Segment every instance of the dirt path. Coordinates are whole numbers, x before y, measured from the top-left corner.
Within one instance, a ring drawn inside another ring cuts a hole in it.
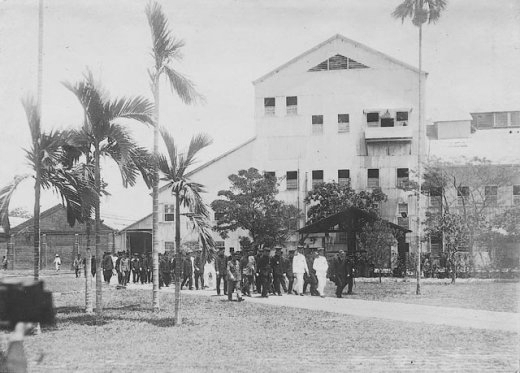
[[[371,301],[351,299],[347,296],[341,299],[329,297],[323,298],[318,297],[286,295],[263,298],[255,294],[251,297],[246,297],[246,302],[259,303],[275,306],[289,307],[351,315],[369,318],[380,318],[400,321],[453,326],[458,327],[492,330],[498,330],[520,332],[520,313],[498,312],[450,307],[441,307],[403,303]],[[217,296],[214,290],[183,290],[182,295],[199,296]],[[141,289],[151,287],[146,285],[132,285],[128,289]],[[162,288],[160,292],[173,292],[175,287]]]

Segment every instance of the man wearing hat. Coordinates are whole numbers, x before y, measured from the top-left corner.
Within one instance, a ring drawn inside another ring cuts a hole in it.
[[[235,252],[231,257],[227,263],[227,290],[228,300],[232,302],[232,296],[235,289],[237,294],[237,299],[239,302],[244,300],[241,293],[241,279],[242,273],[240,263],[240,252]]]
[[[227,293],[227,259],[225,255],[224,247],[220,247],[217,256],[215,259],[216,286],[217,295],[220,295],[220,284],[222,279],[223,285],[224,295],[228,294]]]
[[[326,282],[326,277],[328,269],[328,264],[327,260],[324,255],[324,248],[320,247],[317,251],[317,256],[314,261],[313,266],[316,272],[317,282],[317,291],[322,298],[324,297],[324,289]]]
[[[348,280],[348,272],[349,272],[347,259],[344,251],[340,250],[337,255],[334,259],[332,263],[331,279],[335,282],[337,287],[336,290],[336,295],[338,298],[342,298],[342,294],[343,290],[347,284]]]
[[[284,265],[283,260],[281,253],[281,247],[275,247],[275,255],[271,258],[270,263],[271,269],[272,267],[273,281],[274,293],[280,296],[282,295],[280,286],[282,281],[284,281],[283,277],[285,273]]]
[[[199,281],[200,283],[200,289],[203,290],[204,288],[204,264],[205,264],[202,257],[202,252],[200,249],[196,251],[196,255],[194,261],[194,268],[195,286],[196,290],[199,290]]]
[[[285,272],[288,280],[288,287],[286,291],[287,294],[292,294],[293,290],[294,279],[293,266],[292,268],[295,251],[296,250],[291,248],[288,253],[288,257],[284,259]]]
[[[59,271],[61,267],[61,259],[59,255],[60,254],[56,254],[55,256],[54,263],[56,271]]]
[[[192,254],[191,250],[187,252],[186,256],[183,262],[183,281],[181,285],[181,290],[183,286],[187,285],[189,286],[189,290],[193,290],[193,267]]]
[[[261,296],[267,298],[269,290],[270,284],[270,280],[271,270],[269,254],[270,254],[270,248],[266,247],[263,250],[263,255],[258,259],[257,266],[257,276],[259,276],[259,280],[261,288]],[[257,289],[257,292],[260,292],[260,289]]]
[[[297,251],[293,259],[293,271],[295,279],[295,283],[294,286],[297,294],[303,297],[303,292],[304,274],[308,274],[309,271],[306,260],[303,254],[303,247],[298,246]]]

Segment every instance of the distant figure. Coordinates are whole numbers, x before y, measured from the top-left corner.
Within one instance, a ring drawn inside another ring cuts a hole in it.
[[[7,270],[8,268],[8,261],[6,256],[3,256],[2,265],[3,270]]]
[[[240,252],[234,252],[232,258],[232,259],[228,261],[227,266],[227,282],[228,280],[227,288],[227,292],[228,300],[232,301],[233,292],[236,291],[237,295],[237,301],[240,302],[244,300],[241,293],[241,279],[240,256]]]
[[[77,256],[74,260],[73,264],[75,271],[76,278],[82,277],[81,276],[81,272],[83,268],[83,259],[82,259],[80,254],[77,254]]]
[[[109,285],[110,281],[114,267],[113,262],[111,255],[107,252],[104,255],[102,262],[102,266],[103,272],[104,281]]]
[[[57,272],[60,271],[61,265],[61,259],[58,253],[57,255],[56,253],[54,261],[55,269]]]
[[[94,254],[91,258],[91,272],[93,278],[96,274],[96,258]]]
[[[303,247],[299,246],[295,255],[293,258],[293,273],[295,278],[295,282],[293,285],[293,290],[299,295],[303,296],[303,290],[304,274],[308,274],[309,271],[306,260],[303,254]]]

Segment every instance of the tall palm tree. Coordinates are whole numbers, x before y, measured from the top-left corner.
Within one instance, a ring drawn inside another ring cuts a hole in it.
[[[434,23],[439,20],[441,13],[447,6],[447,0],[406,0],[398,6],[391,15],[396,18],[400,18],[403,23],[406,18],[411,18],[414,25],[418,27],[419,45],[419,76],[418,91],[419,107],[418,114],[419,118],[418,145],[418,168],[419,190],[416,196],[416,209],[418,236],[416,267],[416,277],[417,281],[416,292],[417,296],[421,294],[420,276],[421,268],[421,229],[420,225],[421,203],[421,190],[422,167],[421,152],[422,130],[422,110],[423,106],[422,87],[422,27],[426,22],[430,23]]]
[[[77,221],[82,221],[80,212],[82,203],[79,191],[87,188],[77,177],[77,170],[63,167],[64,148],[71,134],[66,131],[59,131],[41,132],[40,119],[37,101],[30,95],[21,100],[26,114],[31,136],[32,147],[25,150],[27,160],[34,173],[35,187],[34,185],[35,194],[33,223],[34,239],[33,243],[34,251],[34,279],[38,281],[40,270],[40,200],[41,188],[55,190],[61,197],[67,209],[67,215],[68,221],[71,226]],[[15,177],[14,181],[0,191],[0,215],[3,225],[8,226],[8,221],[7,217],[11,198],[15,189],[23,180],[27,179],[29,175]]]
[[[63,83],[69,90],[75,94],[83,108],[85,116],[83,127],[73,135],[73,144],[88,153],[87,159],[93,159],[94,169],[94,188],[99,196],[102,190],[100,159],[104,157],[114,160],[119,168],[124,186],[132,186],[136,183],[137,173],[141,173],[147,185],[151,186],[150,170],[151,166],[150,157],[147,151],[135,143],[127,129],[118,122],[124,119],[128,119],[147,124],[153,124],[153,104],[143,97],[120,98],[110,99],[108,95],[94,79],[89,70],[82,80],[74,84]],[[95,241],[96,263],[96,315],[99,319],[103,313],[101,269],[102,249],[100,243],[100,203],[98,198],[95,204]]]
[[[173,66],[173,62],[182,58],[181,52],[184,42],[174,37],[169,28],[168,21],[160,5],[155,1],[147,4],[145,11],[152,35],[152,56],[154,60],[154,66],[148,71],[151,82],[151,88],[153,92],[155,107],[154,117],[155,121],[153,153],[155,157],[159,156],[158,144],[159,138],[160,116],[160,86],[161,76],[165,77],[172,91],[175,92],[184,103],[189,104],[202,98],[196,91],[192,82],[176,70]],[[153,206],[152,222],[153,240],[152,270],[153,270],[153,307],[154,311],[159,311],[159,289],[158,274],[159,264],[158,260],[159,244],[158,230],[159,214],[159,204],[158,200],[159,186],[159,174],[157,166],[154,171],[154,177],[155,181],[152,188]]]
[[[167,156],[159,155],[157,163],[158,167],[162,175],[161,180],[166,182],[165,188],[170,189],[175,198],[175,253],[176,257],[175,280],[175,314],[174,319],[175,325],[179,325],[183,322],[180,317],[180,289],[181,253],[180,246],[181,242],[180,233],[180,209],[181,207],[189,211],[186,215],[192,221],[194,227],[198,232],[200,241],[203,249],[203,259],[211,256],[212,251],[214,244],[211,234],[211,228],[209,224],[209,211],[202,199],[201,195],[204,191],[203,185],[189,180],[187,175],[187,171],[196,161],[196,156],[199,151],[211,144],[212,140],[208,136],[201,134],[194,136],[191,140],[186,153],[178,153],[173,137],[164,129],[159,130],[167,150]]]

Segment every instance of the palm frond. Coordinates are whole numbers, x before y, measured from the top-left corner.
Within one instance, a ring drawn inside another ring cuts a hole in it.
[[[108,101],[104,105],[104,118],[109,122],[120,118],[131,119],[144,123],[154,125],[153,114],[153,103],[141,96],[137,96],[135,97],[127,98],[125,97]]]
[[[164,155],[160,154],[156,157],[157,166],[160,172],[164,175],[163,180],[174,180],[175,178],[175,171],[171,168],[170,167],[168,159],[167,159]]]
[[[22,100],[22,104],[24,108],[26,115],[28,124],[30,129],[31,136],[33,144],[39,140],[40,135],[41,131],[40,122],[40,114],[38,111],[37,102],[35,98],[31,95],[26,95]]]
[[[15,176],[13,180],[9,184],[4,187],[0,188],[0,227],[3,227],[4,233],[9,234],[10,229],[9,216],[9,205],[13,194],[20,182],[21,182],[30,176],[28,175],[22,175],[18,176]]]
[[[153,54],[156,64],[156,69],[159,71],[165,62],[171,59],[181,59],[182,57],[180,50],[184,45],[183,41],[174,37],[169,28],[168,21],[162,9],[161,5],[154,1],[147,4],[145,11],[152,35],[153,50]]]
[[[192,165],[196,162],[195,155],[199,152],[204,148],[212,144],[213,140],[206,134],[198,134],[193,136],[190,142],[186,156],[185,161],[186,159],[186,168]]]
[[[406,0],[397,7],[391,15],[396,18],[400,18],[403,23],[406,18],[411,18],[414,25],[419,26],[428,21],[428,23],[435,23],[440,17],[441,12],[447,7],[447,0]]]
[[[181,99],[184,103],[189,104],[197,102],[203,102],[205,101],[204,97],[197,92],[193,83],[193,82],[166,64],[164,67],[164,71],[167,76],[172,92],[176,92]]]
[[[100,155],[107,155],[113,159],[119,167],[124,187],[131,186],[135,184],[138,171],[133,159],[133,151],[138,147],[132,140],[127,130],[121,126],[116,124],[110,124],[105,134],[107,138],[107,142],[100,147]]]
[[[137,169],[140,173],[147,187],[150,188],[152,187],[154,180],[154,171],[156,159],[149,151],[142,147],[137,147],[131,150],[132,155],[131,156],[134,163]]]
[[[396,7],[392,14],[393,18],[400,18],[403,23],[404,23],[405,18],[413,17],[417,4],[417,0],[405,0],[405,1]]]
[[[193,229],[197,231],[198,233],[199,242],[202,247],[202,255],[208,262],[214,259],[216,253],[215,246],[215,242],[211,234],[212,230],[207,218],[204,216],[194,213],[196,214],[189,214],[188,216],[193,226]]]
[[[173,137],[165,128],[161,127],[159,130],[162,138],[167,150],[169,161],[171,166],[171,170],[174,170],[175,173],[177,169],[178,157],[177,150],[175,144],[174,138]]]
[[[107,93],[102,88],[100,84],[95,81],[91,71],[89,69],[84,75],[84,79],[74,84],[64,82],[63,85],[73,93],[75,94],[83,108],[88,121],[92,126],[92,130],[97,137],[102,125],[107,122],[103,119],[104,109],[104,104],[107,100]]]

